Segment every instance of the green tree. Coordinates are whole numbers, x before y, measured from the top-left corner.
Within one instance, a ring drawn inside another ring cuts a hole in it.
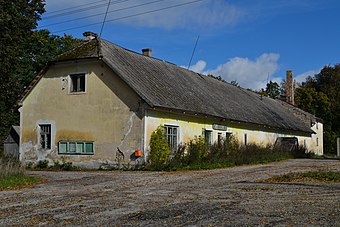
[[[21,65],[22,56],[24,56],[26,52],[24,48],[29,39],[37,25],[37,22],[44,11],[44,0],[19,0],[15,1],[5,0],[0,0],[0,26],[2,30],[0,38],[0,81],[1,79],[0,88],[0,134],[1,148],[2,146],[2,142],[10,126],[18,121],[18,115],[11,112],[11,109],[20,91],[20,76],[17,74]]]
[[[20,77],[20,87],[26,86],[39,72],[46,64],[50,60],[56,56],[80,44],[82,40],[76,39],[69,35],[64,34],[63,36],[52,35],[48,30],[38,30],[33,32],[30,38],[24,47],[26,51],[25,55],[23,55],[21,61],[22,63],[20,68],[18,68]]]
[[[152,133],[150,140],[150,153],[149,160],[150,166],[152,169],[159,170],[163,169],[168,164],[170,152],[170,148],[164,132],[164,127],[160,126]]]
[[[19,116],[17,112],[13,110],[13,106],[24,89],[47,62],[48,60],[79,43],[79,40],[74,39],[70,36],[65,35],[62,37],[52,35],[46,30],[42,30],[36,31],[37,23],[41,18],[41,14],[45,12],[44,5],[45,0],[18,0],[14,1],[6,0],[0,0],[0,24],[2,29],[2,33],[0,37],[0,120],[0,156],[2,152],[2,142],[7,134],[11,125],[19,123]]]
[[[331,119],[330,118],[331,114],[330,109],[331,104],[327,96],[322,92],[317,92],[315,88],[306,88],[300,87],[295,90],[295,97],[296,105],[300,108],[308,112],[321,118],[326,121]]]
[[[268,96],[272,98],[278,98],[280,94],[280,85],[279,87],[278,83],[270,81],[271,82],[267,83],[265,92],[267,95]]]
[[[232,85],[239,87],[239,85],[237,81],[238,80],[233,80],[229,83]]]
[[[326,66],[317,74],[313,76],[309,76],[303,84],[302,82],[301,89],[296,91],[296,98],[299,107],[314,114],[318,117],[322,118],[324,122],[324,146],[325,152],[331,153],[335,153],[336,149],[336,137],[340,135],[340,68],[340,64],[332,66]]]

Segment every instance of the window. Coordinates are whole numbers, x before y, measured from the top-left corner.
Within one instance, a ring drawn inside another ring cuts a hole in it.
[[[226,140],[231,140],[232,136],[232,133],[230,132],[226,132]]]
[[[71,83],[70,92],[72,93],[81,92],[85,92],[85,74],[83,73],[79,74],[74,74],[70,75]]]
[[[207,145],[211,145],[212,143],[212,131],[210,130],[206,130],[205,128],[204,133],[204,138]]]
[[[178,128],[177,126],[173,126],[165,125],[164,127],[166,136],[170,149],[173,151],[177,150],[178,142]]]
[[[51,125],[49,124],[41,124],[39,125],[40,131],[40,140],[41,148],[44,149],[51,149]]]
[[[222,133],[218,133],[218,145],[221,145],[222,144],[223,136],[222,138]]]
[[[317,136],[316,141],[316,146],[319,146],[319,138]]]
[[[93,154],[94,152],[93,146],[93,142],[86,142],[80,141],[82,142],[76,141],[59,141],[59,154],[82,154],[86,155]]]
[[[245,132],[244,137],[244,145],[247,145],[248,141],[246,140],[248,140],[247,135]]]

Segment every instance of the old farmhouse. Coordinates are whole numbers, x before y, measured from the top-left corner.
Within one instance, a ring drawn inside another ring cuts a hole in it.
[[[183,68],[152,57],[150,49],[144,49],[142,54],[128,50],[89,33],[82,45],[58,57],[44,68],[27,89],[18,104],[21,118],[20,125],[20,161],[27,162],[65,160],[82,167],[97,168],[104,164],[116,165],[122,163],[132,165],[144,162],[147,158],[151,133],[161,124],[165,127],[168,141],[172,149],[199,135],[205,136],[211,143],[232,134],[242,143],[273,144],[280,137],[296,137],[300,145],[305,145],[308,150],[322,155],[322,124],[313,116],[298,109],[291,104],[265,97],[253,92]]]

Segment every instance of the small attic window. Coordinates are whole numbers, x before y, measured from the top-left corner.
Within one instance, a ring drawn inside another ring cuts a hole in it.
[[[71,74],[70,77],[71,84],[70,88],[70,92],[72,93],[85,92],[85,73],[80,73],[78,74]]]

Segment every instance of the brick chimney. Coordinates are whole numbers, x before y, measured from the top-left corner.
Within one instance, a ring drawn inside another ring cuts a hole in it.
[[[290,104],[295,105],[294,96],[294,83],[292,70],[287,70],[286,73],[286,102]]]
[[[143,50],[142,48],[142,54],[146,56],[151,57],[152,55],[152,49],[148,48],[144,48]]]
[[[87,41],[97,38],[99,36],[97,34],[93,32],[87,31],[88,32],[84,32],[83,35],[84,38],[83,39]]]

